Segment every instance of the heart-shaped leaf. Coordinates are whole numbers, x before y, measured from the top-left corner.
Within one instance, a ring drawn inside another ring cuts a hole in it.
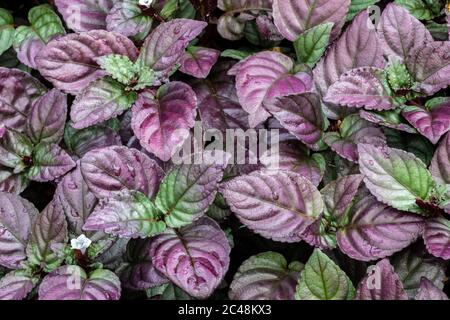
[[[70,114],[72,122],[72,127],[78,129],[82,129],[105,121],[120,115],[132,106],[136,98],[137,94],[126,90],[125,86],[109,77],[106,77],[93,82],[84,90],[79,94],[72,105]]]
[[[442,291],[442,289],[437,288],[431,281],[424,277],[423,276],[420,283],[420,287],[415,297],[415,300],[449,300],[448,296]]]
[[[94,30],[105,29],[106,27],[106,18],[108,13],[112,8],[116,0],[55,0],[55,4],[58,10],[63,17],[68,27],[77,32],[81,32]]]
[[[347,117],[343,120],[339,128],[339,132],[330,132],[325,134],[324,140],[327,145],[340,156],[352,162],[358,162],[358,152],[357,145],[361,143],[370,144],[376,146],[386,146],[386,138],[382,130],[376,126],[354,114]]]
[[[450,184],[450,134],[447,134],[445,138],[441,142],[438,147],[435,153],[431,162],[430,169],[432,175],[434,179],[437,183],[444,184]]]
[[[337,237],[338,244],[341,250],[352,258],[363,261],[375,260],[389,256],[396,252],[401,250],[408,246],[418,238],[422,232],[424,224],[422,219],[419,215],[405,213],[389,207],[370,196],[366,196],[351,208],[350,212],[344,216],[345,223],[338,228]]]
[[[46,91],[44,86],[36,79],[27,73],[24,72],[17,69],[11,69],[0,67],[0,122],[4,125],[22,132],[25,127],[28,115],[35,101]]]
[[[2,8],[0,8],[0,55],[1,55],[11,47],[13,43],[14,37],[14,19],[10,12]]]
[[[26,272],[21,270],[17,270],[9,273],[0,279],[0,300],[21,300],[27,297],[27,296],[35,287],[39,280],[38,278],[32,276]]]
[[[102,231],[106,233],[126,238],[149,237],[160,233],[165,230],[166,226],[162,219],[162,215],[157,208],[144,194],[135,191],[129,192],[123,191],[120,195],[101,201],[88,218],[83,226],[83,230],[92,231]]]
[[[273,103],[266,104],[268,110],[280,123],[287,130],[301,141],[313,149],[319,149],[315,144],[322,138],[322,132],[325,128],[325,120],[322,111],[320,97],[314,93],[301,93],[303,94],[292,95],[275,98]]]
[[[42,76],[51,82],[56,88],[70,93],[77,94],[87,87],[91,82],[100,78],[106,74],[103,69],[102,71],[94,59],[98,57],[111,54],[116,54],[128,56],[132,61],[136,60],[138,53],[137,49],[131,40],[122,35],[101,30],[95,30],[79,34],[72,34],[50,41],[45,48],[39,54],[36,59],[37,66]]]
[[[128,37],[136,36],[142,39],[148,34],[152,26],[153,21],[151,17],[143,13],[137,1],[130,1],[117,1],[108,13],[106,18],[107,30],[109,31],[116,32]]]
[[[311,256],[305,266],[304,270],[301,272],[299,281],[296,290],[295,298],[298,300],[352,300],[355,294],[355,289],[351,281],[348,277],[329,257],[316,248]]]
[[[442,258],[446,260],[450,260],[450,221],[444,218],[440,217],[428,221],[425,227],[423,237],[428,251],[433,255],[437,257]]]
[[[8,193],[0,192],[0,264],[11,269],[16,269],[20,267],[21,261],[26,259],[25,251],[31,229],[31,223],[39,213],[35,207],[28,201],[16,195]]]
[[[196,222],[175,232],[174,230],[169,230],[165,233],[155,237],[151,245],[150,253],[155,267],[175,284],[187,292],[191,296],[202,299],[208,298],[214,291],[223,279],[228,269],[229,263],[230,246],[225,234],[220,228],[216,222],[209,218],[202,218]]]
[[[72,265],[67,265],[56,269],[45,277],[39,287],[38,295],[40,300],[119,300],[121,293],[120,279],[111,271],[103,269],[98,269],[88,273],[78,266]]]
[[[180,59],[180,63],[181,65],[179,70],[184,73],[192,76],[198,78],[206,78],[209,74],[212,68],[217,61],[220,55],[220,51],[214,49],[199,47],[190,46]]]
[[[195,93],[188,84],[180,82],[172,82],[159,88],[155,97],[148,90],[140,94],[138,99],[132,110],[133,111],[132,126],[134,133],[146,150],[154,154],[163,161],[168,161],[183,144],[188,137],[190,128],[194,127],[196,112],[197,101]]]
[[[38,99],[34,104],[30,112],[27,123],[27,133],[31,140],[36,144],[41,142],[50,143],[59,143],[63,136],[65,123],[67,115],[67,96],[56,89],[53,89]]]
[[[236,78],[236,87],[239,100],[244,110],[250,114],[250,126],[255,127],[270,116],[268,112],[264,109],[264,104],[274,98],[285,95],[302,93],[310,90],[312,85],[312,80],[310,76],[304,72],[292,73],[294,66],[292,59],[280,53],[272,51],[263,51],[248,58],[241,63]]]
[[[357,290],[356,297],[357,300],[409,300],[398,275],[397,275],[394,270],[388,259],[383,259],[375,265],[368,268],[367,275],[360,283]]]
[[[351,1],[347,0],[328,1],[326,0],[273,0],[273,10],[274,22],[281,34],[287,39],[293,41],[304,32],[314,27],[327,22],[331,22],[335,24],[332,33],[333,40],[338,35],[345,21],[346,16],[348,12]]]
[[[397,149],[393,149],[386,147],[378,147],[366,144],[358,144],[360,170],[365,176],[364,180],[367,187],[374,196],[380,201],[400,210],[420,213],[421,209],[416,204],[417,199],[427,200],[434,183],[431,176],[424,163],[413,154]]]
[[[141,192],[150,198],[153,198],[157,191],[161,180],[164,174],[163,171],[156,162],[138,150],[120,146],[112,146],[104,148],[93,150],[87,153],[81,160],[81,172],[90,190],[99,198],[108,198],[119,194],[124,190],[132,190]]]
[[[297,62],[307,64],[311,67],[314,67],[315,65],[320,59],[325,52],[326,49],[329,44],[331,32],[334,25],[331,21],[327,23],[323,23],[308,30],[303,33],[295,40],[294,45],[296,51],[297,57]]]
[[[242,223],[255,232],[267,238],[284,242],[299,242],[302,238],[302,233],[319,217],[323,210],[323,202],[319,192],[313,184],[299,174],[286,171],[274,171],[269,170],[252,172],[248,175],[242,175],[222,184],[220,189],[231,209],[237,216]]]
[[[293,300],[298,277],[303,266],[300,262],[293,262],[288,265],[287,261],[281,254],[274,252],[265,252],[253,256],[243,262],[236,273],[230,286],[229,297],[232,300]]]

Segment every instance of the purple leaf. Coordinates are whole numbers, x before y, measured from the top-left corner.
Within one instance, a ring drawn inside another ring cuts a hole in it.
[[[30,159],[33,151],[33,147],[32,143],[26,135],[10,128],[0,127],[0,163],[1,165],[9,168],[14,169],[13,173],[21,173],[29,164],[26,159]]]
[[[314,93],[302,93],[300,94],[292,95],[275,98],[273,102],[269,103],[266,103],[266,108],[280,123],[287,130],[301,141],[314,150],[318,149],[316,143],[319,142],[322,137],[322,132],[325,128],[325,121],[322,111],[320,97]]]
[[[267,238],[283,242],[297,242],[302,239],[301,235],[307,227],[317,220],[323,210],[323,202],[319,192],[313,184],[298,174],[286,171],[272,171],[257,171],[247,175],[239,176],[221,185],[220,190],[231,209],[237,216],[242,223],[255,232]]]
[[[164,174],[163,170],[160,168],[156,162],[138,150],[120,146],[113,146],[104,148],[92,150],[85,155],[81,160],[81,172],[90,190],[99,198],[108,198],[119,194],[124,190],[132,190],[139,191],[151,198],[155,195],[159,187],[159,184]]]
[[[230,246],[225,234],[214,220],[207,218],[202,218],[196,222],[175,232],[174,230],[169,230],[165,233],[155,237],[151,245],[150,253],[155,267],[175,284],[192,296],[201,299],[206,299],[213,293],[223,279],[228,269],[229,263]]]
[[[406,65],[418,84],[416,89],[421,91],[428,95],[432,95],[442,89],[447,88],[450,84],[450,77],[448,76],[450,72],[450,41],[444,42],[430,42],[424,45],[419,46],[415,48],[406,61]]]
[[[39,70],[42,76],[51,82],[56,88],[70,93],[77,94],[87,87],[91,82],[100,78],[106,75],[105,71],[100,69],[94,58],[111,54],[117,54],[127,56],[132,60],[136,60],[138,53],[137,49],[131,40],[122,35],[101,30],[95,30],[79,34],[71,34],[49,42],[44,50],[37,56],[36,61]]]
[[[450,221],[444,218],[435,218],[428,221],[425,227],[423,237],[428,251],[433,255],[437,257],[442,258],[446,260],[450,260]]]
[[[46,45],[41,39],[37,38],[29,38],[24,41],[20,46],[20,47],[15,49],[17,53],[17,57],[20,62],[29,67],[33,69],[37,69],[37,64],[35,60],[40,51],[44,49]]]
[[[141,39],[147,35],[152,26],[152,18],[143,13],[137,1],[117,1],[109,12],[106,18],[107,28],[108,31],[116,32],[128,37],[136,36]]]
[[[397,110],[390,111],[390,110],[382,112],[371,112],[364,110],[360,110],[359,113],[360,117],[368,121],[378,125],[397,130],[402,131],[413,134],[418,132],[414,128],[407,124],[405,120],[401,116]]]
[[[106,29],[106,18],[108,13],[112,8],[116,0],[55,0],[56,7],[63,17],[68,27],[77,32],[81,32],[86,31],[102,29]]]
[[[353,69],[361,67],[370,67],[383,68],[384,62],[382,48],[379,43],[378,36],[374,27],[369,27],[369,19],[367,11],[364,11],[354,18],[352,23],[338,40],[330,46],[325,57],[324,56],[313,71],[316,87],[321,96],[325,96],[328,89],[331,85],[338,81],[341,75]],[[341,118],[342,114],[347,112],[346,110],[334,105],[327,105],[326,113],[328,117],[335,119]]]
[[[141,93],[133,109],[132,127],[135,134],[145,149],[154,154],[163,161],[169,160],[189,136],[189,131],[194,125],[196,114],[197,99],[195,93],[190,86],[181,82],[171,82],[159,88],[155,98],[149,91]]]
[[[429,108],[424,108],[416,106],[407,106],[403,111],[402,115],[424,136],[430,140],[433,144],[437,144],[443,135],[449,131],[450,131],[450,100],[448,100]]]
[[[361,200],[351,208],[345,218],[348,222],[338,229],[337,236],[338,245],[343,252],[355,260],[365,261],[375,260],[386,257],[405,248],[415,241],[420,235],[423,229],[424,224],[422,218],[418,215],[405,213],[392,208],[378,201],[373,197],[369,196]]]
[[[67,96],[56,89],[53,89],[41,97],[34,103],[27,120],[27,133],[31,140],[36,144],[40,142],[51,143],[59,143],[63,135],[65,123],[67,115]]]
[[[384,85],[382,79],[383,70],[376,68],[364,67],[351,70],[341,76],[338,81],[330,86],[324,98],[324,102],[350,107],[365,108],[369,110],[387,110],[395,108],[391,97]]]
[[[380,20],[378,28],[381,41],[384,47],[384,52],[386,55],[397,56],[403,59],[406,59],[412,51],[413,48],[424,45],[427,42],[434,41],[430,33],[425,26],[404,8],[391,2],[384,10]]]
[[[157,271],[152,262],[152,257],[150,254],[150,250],[153,239],[137,239],[129,242],[127,246],[126,260],[126,264],[120,272],[120,278],[122,287],[131,290],[144,290],[152,287],[159,286],[170,281],[158,271]]]
[[[97,269],[87,274],[81,267],[73,265],[69,265],[60,267],[45,277],[39,287],[38,295],[40,300],[119,300],[121,292],[120,279],[111,271],[103,269]]]
[[[211,69],[217,61],[220,55],[220,51],[213,49],[201,47],[195,47],[191,46],[193,47],[188,47],[187,51],[183,55],[180,60],[181,65],[179,70],[184,73],[190,75],[194,77],[203,79],[207,77],[210,73]]]
[[[0,123],[11,128],[21,131],[25,129],[27,118],[33,104],[45,91],[45,87],[36,79],[27,73],[16,69],[0,68]]]
[[[415,297],[415,300],[449,300],[448,296],[440,289],[435,286],[431,281],[424,277],[423,276],[420,283],[420,287]]]
[[[358,162],[358,154],[357,145],[361,143],[365,143],[380,147],[386,145],[386,138],[382,130],[376,126],[361,118],[356,114],[347,117],[343,120],[339,128],[339,132],[330,132],[325,134],[324,140],[327,145],[340,156],[352,162]]]
[[[12,169],[7,168],[0,165],[0,192],[6,192],[15,194],[19,194],[24,191],[27,186],[28,180],[20,174],[15,174]]]
[[[199,35],[207,25],[207,23],[188,19],[175,19],[160,25],[147,37],[140,54],[139,58],[139,62],[164,76],[166,76],[179,61],[183,54],[185,49],[191,41]]]
[[[292,262],[289,266],[286,260],[281,254],[274,252],[265,252],[251,257],[242,263],[235,275],[230,285],[229,298],[232,300],[293,300],[296,286],[303,265],[298,262]]]
[[[16,195],[8,193],[0,192],[0,264],[10,269],[18,269],[20,266],[22,261],[26,259],[25,249],[27,244],[31,228],[31,222],[39,213],[32,203]]]
[[[336,38],[339,34],[343,25],[350,6],[351,0],[345,0],[329,1],[327,0],[274,0],[273,5],[273,14],[275,24],[282,35],[287,39],[291,41],[295,41],[299,35],[311,28],[327,22],[333,22],[335,25],[332,32],[332,39]]]
[[[61,244],[65,244],[68,239],[66,218],[59,203],[52,201],[46,207],[36,218],[33,225],[29,241],[26,250],[28,261],[30,264],[41,268],[47,272],[54,270],[62,261],[63,257],[60,257],[52,248],[53,245]]]
[[[398,276],[394,270],[388,259],[383,259],[374,266],[369,267],[367,276],[359,283],[356,295],[356,300],[408,300],[408,297]]]
[[[303,72],[292,74],[294,63],[289,57],[277,52],[271,51],[264,51],[247,58],[240,66],[236,78],[236,87],[239,100],[244,110],[250,114],[250,126],[255,127],[260,123],[266,120],[270,115],[264,108],[264,104],[274,98],[286,95],[303,93],[310,90],[312,85],[312,80],[310,76]]]
[[[105,77],[93,82],[77,96],[71,108],[70,114],[72,122],[72,127],[78,129],[82,129],[105,121],[120,115],[130,108],[136,99],[137,94],[134,92],[128,92],[125,87],[125,86],[108,77]]]
[[[19,270],[10,272],[0,279],[0,300],[21,300],[27,297],[28,294],[33,290],[39,279],[33,277],[29,275],[23,271]]]
[[[435,181],[440,184],[450,184],[450,132],[441,142],[438,147],[432,159],[430,167],[430,171]]]
[[[283,37],[275,25],[272,18],[268,16],[264,15],[258,15],[255,20],[259,36],[263,42],[278,42],[283,40]]]
[[[52,181],[68,172],[76,166],[75,162],[72,159],[63,149],[56,144],[49,144],[41,143],[35,147],[33,158],[33,166],[29,170],[28,175],[29,179],[40,182]]]

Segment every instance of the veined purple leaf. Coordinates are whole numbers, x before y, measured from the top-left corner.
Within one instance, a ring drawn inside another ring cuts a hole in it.
[[[82,227],[86,220],[92,212],[98,201],[94,194],[89,189],[81,174],[80,165],[78,161],[76,169],[64,176],[64,177],[58,185],[54,197],[54,201],[59,202],[67,219],[69,232],[78,235],[83,234]]]
[[[109,31],[116,32],[128,37],[138,36],[138,38],[144,38],[149,32],[152,26],[152,18],[144,14],[139,6],[138,1],[128,0],[123,1],[115,1],[115,4],[108,13],[106,18],[107,30]]]
[[[132,128],[136,136],[146,150],[154,154],[163,161],[168,161],[183,144],[189,136],[189,130],[194,126],[196,114],[197,100],[195,93],[190,86],[184,83],[175,81],[162,86],[154,97],[150,91],[142,92],[133,108]]]
[[[314,93],[300,93],[302,94],[291,95],[275,98],[273,102],[267,103],[265,105],[267,109],[280,123],[280,124],[301,141],[314,150],[318,149],[315,143],[319,142],[322,137],[323,131],[325,128],[325,121],[322,111],[320,97]]]
[[[360,110],[359,113],[360,117],[368,121],[378,125],[397,130],[402,131],[409,133],[417,133],[417,131],[412,127],[401,117],[401,113],[397,110],[388,110],[380,112],[372,112],[364,110]]]
[[[235,41],[240,39],[244,37],[244,32],[247,20],[244,15],[239,15],[235,17],[234,15],[224,14],[219,19],[217,25],[217,30],[220,35],[224,38],[228,40]]]
[[[222,281],[228,269],[229,263],[230,246],[225,234],[220,228],[218,224],[209,218],[202,218],[196,222],[175,232],[174,230],[169,230],[165,233],[155,237],[152,242],[150,252],[155,268],[165,275],[176,285],[183,289],[190,295],[197,298],[202,299],[208,298]]]
[[[49,42],[44,50],[42,50],[36,59],[37,66],[42,76],[51,82],[57,88],[70,93],[77,94],[87,87],[91,82],[100,78],[106,75],[105,71],[101,69],[95,61],[95,58],[111,54],[117,54],[127,56],[133,61],[137,59],[138,51],[132,41],[122,35],[101,30],[94,30],[85,33],[68,35]]]
[[[81,32],[102,29],[106,29],[106,18],[108,14],[117,0],[55,0],[56,7],[63,17],[68,27],[77,32]]]
[[[419,215],[405,213],[392,208],[378,201],[373,197],[369,196],[361,200],[353,206],[345,217],[346,223],[340,227],[337,233],[337,239],[340,249],[346,254],[352,258],[362,261],[366,261],[375,260],[389,256],[396,252],[405,248],[415,241],[420,235],[423,229],[424,223],[422,219]]]
[[[430,42],[424,45],[419,46],[413,50],[406,61],[407,66],[409,71],[413,76],[418,84],[416,89],[421,91],[428,95],[432,95],[442,89],[447,88],[450,84],[450,78],[448,75],[450,72],[450,57],[449,53],[450,49],[450,41],[445,41],[443,42]]]
[[[380,201],[400,210],[421,213],[421,209],[416,204],[416,199],[428,200],[429,195],[434,183],[430,173],[423,162],[413,154],[397,149],[389,148],[385,146],[381,147],[374,146],[367,144],[358,144],[360,170],[365,176],[364,180],[367,187],[374,196]]]
[[[357,145],[361,143],[371,144],[372,145],[381,147],[386,145],[386,137],[381,129],[367,121],[359,117],[359,115],[355,114],[347,117],[343,120],[339,128],[339,132],[330,132],[325,134],[324,140],[327,145],[340,156],[352,162],[358,162],[358,154]]]
[[[288,265],[286,260],[281,254],[274,252],[265,252],[253,256],[243,262],[236,273],[230,286],[229,297],[232,300],[293,300],[296,286],[300,272],[303,268],[302,264],[298,262],[293,262]]]
[[[152,257],[150,254],[150,250],[153,239],[136,239],[129,242],[127,246],[126,259],[126,264],[121,269],[120,273],[121,287],[133,290],[144,290],[152,287],[159,286],[170,281],[158,271],[157,271],[152,262]]]
[[[166,175],[161,185],[155,201],[156,206],[164,213],[166,224],[173,228],[177,228],[188,225],[205,214],[217,194],[217,187],[223,176],[226,163],[217,163],[211,160],[212,153],[206,152],[200,155],[203,157],[201,164],[195,164],[195,161],[186,164],[182,164],[175,167]],[[225,154],[219,152],[219,156]]]
[[[345,21],[351,2],[350,0],[339,0],[335,1],[321,0],[273,0],[273,14],[275,24],[282,35],[287,39],[291,41],[295,41],[299,35],[311,28],[327,22],[333,22],[335,26],[332,31],[332,40],[338,36]]]
[[[450,221],[444,218],[435,218],[427,222],[424,232],[423,237],[428,251],[433,255],[437,257],[442,258],[446,260],[450,260]]]
[[[378,26],[378,31],[383,45],[384,51],[386,55],[397,56],[405,60],[415,47],[422,46],[426,43],[434,40],[425,26],[404,8],[391,2],[384,10]]]
[[[435,286],[431,281],[424,277],[423,276],[420,283],[420,287],[415,297],[415,300],[449,300],[448,296],[440,289]]]
[[[430,171],[435,181],[440,184],[450,184],[450,132],[441,142],[438,147],[432,159],[430,167]]]
[[[32,143],[26,135],[10,128],[0,127],[0,165],[13,169],[15,173],[20,173],[30,164],[26,161],[31,158],[33,147]]]
[[[242,223],[255,232],[267,238],[283,242],[297,242],[302,239],[301,235],[307,227],[317,220],[323,210],[323,202],[319,192],[313,184],[299,174],[286,171],[257,171],[247,175],[239,176],[221,185],[220,190],[231,209],[237,216]]]
[[[11,128],[21,131],[25,130],[25,127],[28,115],[34,103],[46,90],[44,86],[36,79],[27,73],[19,70],[0,67],[0,123]]]
[[[201,47],[196,47],[192,46],[187,48],[187,51],[183,55],[180,60],[181,65],[179,70],[184,73],[192,76],[198,78],[206,78],[209,74],[212,68],[217,61],[220,55],[220,51],[213,49]]]
[[[428,108],[424,108],[416,106],[408,106],[403,110],[402,115],[423,135],[430,140],[433,144],[437,144],[442,136],[450,130],[450,100],[449,100]]]
[[[113,241],[110,241],[108,246],[105,246],[101,253],[96,257],[96,261],[101,262],[105,268],[114,269],[118,268],[123,261],[123,258],[126,251],[126,247],[130,239],[115,237],[117,238],[113,238]]]
[[[33,106],[27,120],[27,131],[28,135],[33,142],[33,143],[37,144],[41,142],[50,143],[59,143],[63,136],[65,123],[67,115],[67,96],[56,89],[53,89],[38,99]]]
[[[359,283],[356,295],[356,300],[408,300],[408,297],[398,276],[394,270],[388,259],[383,259],[375,265],[368,268],[367,276]]]
[[[308,227],[302,235],[302,239],[311,246],[315,248],[318,248],[322,250],[328,250],[336,248],[337,245],[336,240],[336,236],[334,232],[330,230],[332,226],[332,222],[331,222],[324,217],[322,217],[316,221]]]
[[[134,191],[129,192],[124,191],[112,198],[107,199],[103,199],[88,218],[83,226],[83,230],[90,231],[102,231],[106,233],[125,238],[150,237],[165,231],[166,226],[163,221],[162,214],[154,204],[144,194]]]
[[[26,259],[25,251],[31,229],[31,223],[39,213],[32,203],[16,195],[8,193],[0,192],[0,265],[4,266],[10,269],[18,269],[22,261]]]
[[[165,77],[179,61],[183,54],[185,49],[191,41],[199,35],[207,25],[207,23],[188,19],[175,19],[160,25],[147,37],[140,54],[139,59],[139,63],[154,70],[154,71],[159,72]]]
[[[29,170],[27,174],[28,178],[35,181],[42,182],[51,181],[64,175],[76,166],[75,162],[72,159],[63,149],[56,144],[51,144],[41,143],[36,146],[33,152],[33,166]]]
[[[369,67],[384,68],[383,50],[379,43],[378,36],[374,27],[370,27],[368,13],[364,11],[354,18],[352,23],[338,40],[330,46],[326,54],[319,62],[313,72],[317,90],[321,96],[325,96],[330,86],[339,80],[340,76],[350,70],[361,67]],[[342,114],[345,114],[349,111],[334,105],[327,105],[326,113],[328,117],[335,119],[341,118]]]
[[[285,142],[279,144],[279,150],[278,155],[274,158],[269,151],[260,157],[261,162],[267,169],[274,170],[280,170],[291,171],[299,174],[310,181],[314,186],[318,186],[322,179],[324,172],[324,163],[325,161],[320,154],[314,154],[311,156],[308,155],[306,150],[297,144]]]
[[[275,25],[272,18],[270,16],[266,15],[258,15],[255,20],[256,26],[258,32],[262,42],[264,43],[269,42],[279,42],[283,40],[283,37]]]
[[[33,69],[37,69],[36,57],[38,56],[39,52],[45,48],[46,44],[38,38],[29,38],[24,41],[20,46],[20,47],[15,49],[17,53],[17,58],[20,62],[29,67]]]
[[[70,114],[72,122],[72,127],[78,129],[82,129],[105,121],[120,115],[132,106],[137,97],[137,93],[127,91],[124,85],[123,85],[109,77],[106,77],[93,82],[77,96],[71,108]]]
[[[160,168],[156,162],[138,150],[120,146],[113,146],[104,148],[92,150],[85,155],[81,160],[81,172],[90,190],[99,198],[108,198],[120,194],[124,189],[138,191],[143,193],[150,198],[153,198],[157,191],[161,180],[164,174],[163,170]]]
[[[68,239],[66,218],[59,203],[52,201],[46,207],[35,219],[31,232],[29,241],[26,250],[29,263],[35,266],[40,267],[47,272],[49,272],[57,268],[63,260],[52,248],[53,245],[60,244],[65,244]]]
[[[7,168],[0,165],[0,192],[6,192],[16,194],[20,194],[27,187],[28,181],[23,175],[19,174],[15,174],[11,168]]]
[[[350,107],[365,108],[369,110],[387,110],[395,108],[393,101],[383,82],[383,70],[377,68],[367,67],[363,67],[361,68],[353,69],[340,76],[339,80],[330,86],[324,98],[324,102]]]
[[[266,51],[255,54],[243,61],[239,68],[236,78],[236,87],[239,100],[244,110],[250,114],[250,126],[255,127],[261,122],[266,120],[270,115],[264,108],[264,104],[274,98],[286,95],[303,93],[310,90],[312,85],[312,80],[310,76],[302,71],[292,75],[294,64],[291,58],[280,53],[272,51]]]
[[[119,300],[121,293],[120,279],[111,271],[103,269],[97,269],[87,274],[81,267],[73,265],[61,266],[45,277],[39,287],[38,295],[40,300]]]
[[[20,270],[10,272],[0,279],[0,300],[21,300],[27,297],[28,294],[33,290],[39,279],[28,274],[24,271]]]

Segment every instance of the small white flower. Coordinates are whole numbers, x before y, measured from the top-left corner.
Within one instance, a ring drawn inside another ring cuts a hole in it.
[[[140,5],[150,7],[154,1],[155,0],[139,0],[139,3]]]
[[[75,249],[79,250],[84,254],[87,248],[91,245],[92,241],[83,234],[82,234],[77,238],[75,239],[71,239],[71,248],[75,250]]]

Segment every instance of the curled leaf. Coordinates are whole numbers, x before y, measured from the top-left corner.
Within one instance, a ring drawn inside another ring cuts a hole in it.
[[[446,260],[450,260],[450,221],[444,218],[440,217],[439,218],[435,218],[427,222],[424,232],[423,237],[428,251],[433,255],[437,257],[442,258]]]

